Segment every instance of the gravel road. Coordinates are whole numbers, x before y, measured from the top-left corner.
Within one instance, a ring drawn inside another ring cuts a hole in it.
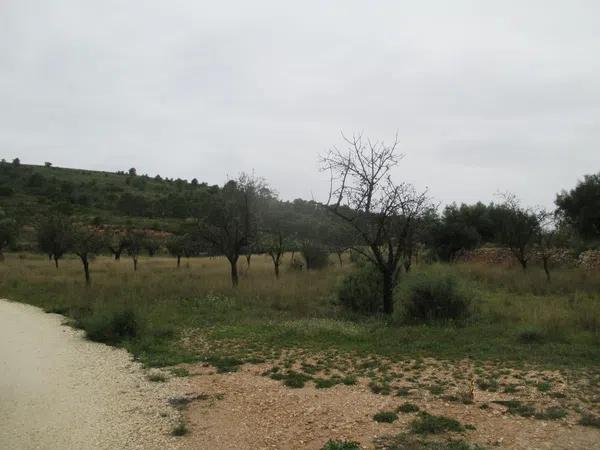
[[[162,449],[179,448],[178,438],[172,437],[170,432],[180,419],[179,412],[168,405],[168,398],[183,395],[187,388],[186,380],[174,378],[164,383],[151,382],[146,379],[146,373],[125,351],[84,340],[81,332],[61,324],[62,316],[50,314],[32,306],[0,300],[0,449]]]

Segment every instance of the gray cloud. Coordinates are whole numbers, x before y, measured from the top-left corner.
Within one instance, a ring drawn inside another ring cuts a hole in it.
[[[406,156],[396,176],[426,187],[442,202],[492,200],[495,192],[513,190],[527,203],[550,205],[555,192],[576,182],[583,174],[599,170],[600,106],[600,4],[594,1],[422,1],[346,1],[288,3],[272,1],[228,2],[78,0],[4,0],[0,8],[0,153],[34,164],[49,160],[58,165],[114,170],[135,166],[141,172],[223,183],[227,174],[253,170],[268,179],[284,198],[324,196],[328,181],[317,169],[317,155],[341,141],[339,132],[360,131],[389,140],[397,130]]]

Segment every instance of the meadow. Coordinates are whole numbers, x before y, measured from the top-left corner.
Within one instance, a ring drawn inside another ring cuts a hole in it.
[[[70,318],[73,325],[84,328],[90,338],[125,347],[148,366],[167,366],[183,362],[204,361],[237,363],[277,359],[283,352],[294,350],[312,353],[331,352],[363,358],[373,355],[395,361],[430,357],[445,360],[491,361],[516,365],[533,364],[540,368],[595,367],[600,363],[600,276],[596,273],[566,268],[554,270],[552,282],[547,282],[541,269],[534,267],[525,272],[517,268],[498,268],[464,264],[450,265],[418,265],[408,274],[402,274],[393,317],[364,317],[348,313],[337,304],[336,287],[353,266],[347,257],[342,267],[332,258],[330,266],[324,270],[307,272],[292,269],[287,254],[280,279],[275,280],[271,260],[265,255],[253,255],[250,268],[240,261],[241,280],[238,288],[231,288],[226,259],[219,257],[185,258],[178,270],[173,257],[141,257],[136,273],[127,257],[117,262],[103,255],[92,261],[92,286],[85,287],[80,261],[74,258],[62,259],[58,271],[44,256],[29,254],[8,254],[0,266],[0,297],[37,305],[47,311],[60,313]],[[409,324],[402,318],[403,287],[410,283],[412,277],[452,274],[473,297],[473,314],[465,323]],[[117,322],[115,334],[105,334],[106,322]]]

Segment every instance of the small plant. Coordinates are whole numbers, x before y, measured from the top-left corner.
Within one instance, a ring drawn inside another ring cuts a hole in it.
[[[321,450],[360,450],[360,447],[359,443],[352,441],[347,441],[329,440]]]
[[[394,412],[390,411],[383,411],[385,412],[380,412],[374,415],[373,418],[376,422],[385,423],[392,423],[398,419],[398,415]]]
[[[425,412],[421,412],[418,418],[411,423],[411,430],[417,434],[439,434],[447,431],[460,432],[464,430],[464,427],[457,421],[448,417],[431,415]]]
[[[355,376],[346,376],[341,380],[344,385],[355,385],[357,382],[357,380]]]
[[[343,307],[351,311],[366,314],[373,314],[379,312],[382,307],[382,300],[383,284],[380,272],[372,264],[364,263],[357,267],[355,271],[347,275],[343,279],[338,287],[337,297],[340,303]]]
[[[541,382],[543,383],[539,383],[537,386],[538,391],[542,392],[546,392],[550,391],[552,387],[551,383],[547,382]]]
[[[416,405],[412,403],[405,403],[400,406],[397,409],[398,412],[408,413],[417,412],[421,409]]]
[[[135,312],[130,308],[110,313],[100,313],[85,317],[80,320],[81,327],[86,331],[86,335],[90,340],[114,345],[136,337],[139,333],[140,329],[140,324]]]
[[[236,372],[239,368],[244,362],[236,358],[230,357],[211,356],[205,360],[216,368],[218,373],[223,373]]]
[[[507,413],[515,415],[519,415],[523,417],[533,417],[536,413],[535,409],[532,405],[526,404],[517,400],[498,400],[493,402],[495,403],[507,407]]]
[[[184,422],[180,422],[177,426],[174,427],[171,433],[174,436],[182,436],[186,435],[189,431],[189,430]]]
[[[433,385],[428,387],[429,392],[434,395],[439,395],[443,393],[445,389],[443,386],[439,385]]]
[[[190,372],[185,368],[177,367],[173,367],[175,368],[169,368],[169,370],[174,376],[179,377],[186,377],[190,376]]]
[[[318,389],[323,389],[330,388],[338,384],[338,381],[334,379],[330,378],[328,379],[318,378],[314,380],[315,382],[315,387]]]
[[[409,396],[410,394],[409,389],[404,387],[401,387],[400,389],[399,387],[396,393],[396,396],[403,397]]]
[[[567,412],[561,408],[557,407],[552,407],[545,410],[536,413],[534,416],[536,419],[545,420],[558,420],[563,418],[567,416]]]
[[[166,375],[160,372],[155,372],[148,374],[147,378],[149,381],[156,382],[166,382],[168,378],[167,377]]]
[[[594,427],[596,428],[600,428],[600,417],[589,414],[584,414],[580,419],[578,423],[581,425],[586,426]]]
[[[369,383],[369,387],[372,392],[376,394],[385,395],[389,395],[391,391],[389,384],[385,383],[378,383],[373,381]]]
[[[477,386],[482,390],[488,391],[491,392],[495,392],[498,390],[499,386],[498,382],[494,379],[480,379],[476,381]]]
[[[275,380],[279,380],[283,381],[284,385],[291,388],[303,388],[306,382],[313,378],[308,375],[291,370],[286,371],[288,372],[283,373],[277,372],[271,373],[270,378]]]

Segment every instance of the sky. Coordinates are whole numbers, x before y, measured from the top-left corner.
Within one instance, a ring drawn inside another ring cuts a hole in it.
[[[136,167],[138,173],[199,180],[218,185],[244,170],[266,178],[282,199],[305,198],[325,201],[329,185],[328,174],[319,171],[318,155],[343,144],[341,134],[362,133],[372,139],[390,142],[397,132],[400,150],[405,156],[394,173],[395,181],[405,181],[425,190],[440,204],[497,200],[497,192],[513,192],[530,206],[552,206],[557,191],[573,187],[584,174],[600,172],[600,2],[595,0],[403,1],[229,1],[209,2],[193,0],[0,0],[0,157],[37,165],[49,160],[56,166],[115,171]]]

